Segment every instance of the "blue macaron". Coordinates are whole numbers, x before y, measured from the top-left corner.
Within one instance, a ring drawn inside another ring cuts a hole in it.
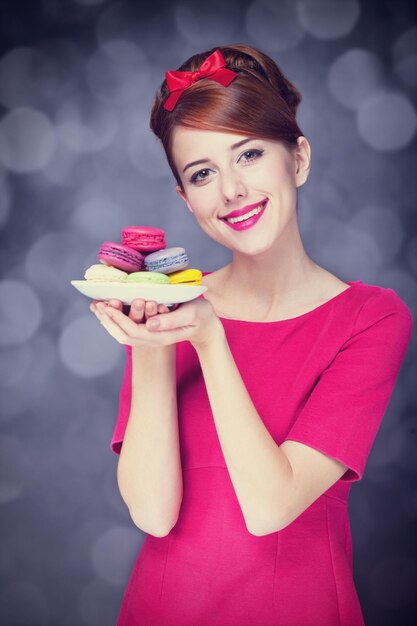
[[[145,266],[147,271],[159,272],[166,274],[186,268],[190,262],[187,254],[184,248],[180,247],[172,247],[170,248],[165,248],[149,254],[145,258]]]

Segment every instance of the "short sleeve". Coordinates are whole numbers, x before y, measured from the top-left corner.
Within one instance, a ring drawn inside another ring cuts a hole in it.
[[[341,480],[350,482],[361,480],[369,454],[381,422],[387,408],[410,340],[412,329],[412,316],[407,306],[394,290],[380,287],[361,307],[354,323],[350,338],[344,343],[331,363],[322,373],[285,439],[297,441],[310,446],[339,461],[348,467]]]
[[[125,345],[126,353],[126,360],[123,380],[119,395],[119,403],[117,419],[110,445],[111,450],[119,456],[129,416],[131,404],[132,387],[132,349],[130,345]]]

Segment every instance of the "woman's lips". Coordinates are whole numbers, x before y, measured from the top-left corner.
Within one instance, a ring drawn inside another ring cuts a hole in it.
[[[221,218],[224,223],[228,226],[234,230],[239,231],[246,230],[254,226],[264,213],[268,200],[266,200],[263,204],[261,211],[258,213],[243,221],[232,223],[229,222],[223,218]]]

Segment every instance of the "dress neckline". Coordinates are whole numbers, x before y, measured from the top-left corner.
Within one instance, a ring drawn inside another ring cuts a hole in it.
[[[263,325],[281,324],[293,322],[297,320],[305,318],[313,314],[317,311],[321,310],[328,305],[344,295],[345,293],[350,292],[353,287],[363,284],[361,280],[356,281],[345,281],[350,287],[341,292],[315,308],[300,315],[293,317],[280,320],[265,321],[265,322],[258,321],[242,320],[232,318],[228,318],[218,315],[219,319],[226,322],[232,322],[240,324]],[[203,276],[213,272],[202,272]],[[206,299],[203,292],[200,297]]]

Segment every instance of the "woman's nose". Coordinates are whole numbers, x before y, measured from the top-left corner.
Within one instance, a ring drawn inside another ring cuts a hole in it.
[[[233,173],[227,173],[222,176],[222,191],[223,197],[225,202],[232,202],[237,198],[246,196],[247,194],[246,188],[237,171]]]

